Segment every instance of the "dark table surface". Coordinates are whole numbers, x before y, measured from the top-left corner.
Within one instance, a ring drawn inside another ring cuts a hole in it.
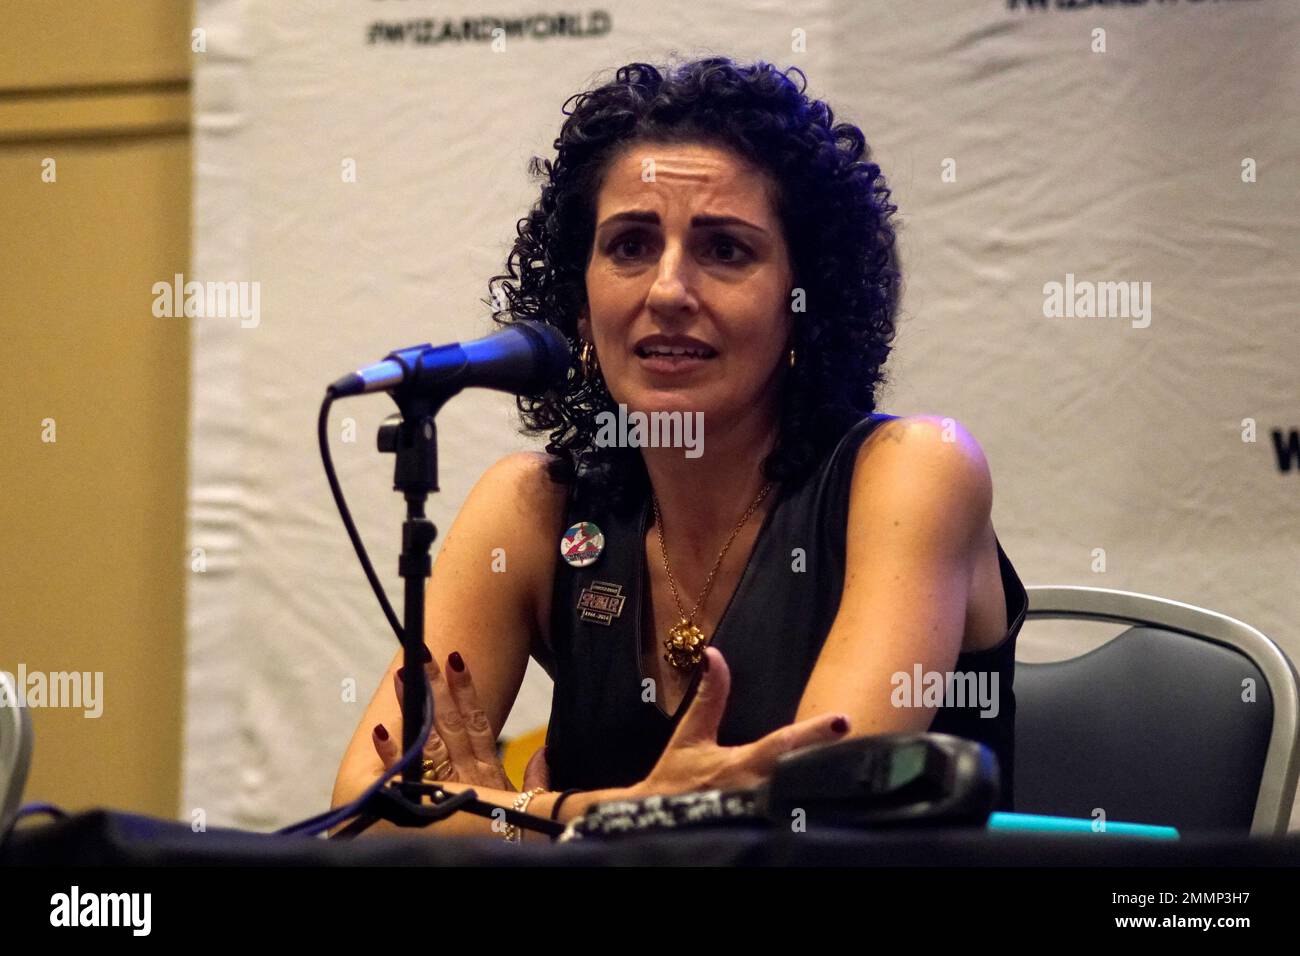
[[[810,827],[807,832],[739,827],[696,829],[599,841],[588,839],[553,845],[542,841],[511,845],[498,838],[438,838],[427,835],[376,834],[349,841],[280,836],[220,828],[196,833],[185,823],[98,809],[53,822],[24,821],[0,849],[0,865],[291,865],[483,865],[614,866],[637,865],[781,866],[1205,866],[1300,866],[1300,833],[1266,838],[1189,832],[1177,840],[1150,840],[1099,834],[1052,834],[961,829],[858,830]]]

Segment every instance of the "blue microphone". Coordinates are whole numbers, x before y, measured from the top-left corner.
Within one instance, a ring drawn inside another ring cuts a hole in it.
[[[336,398],[382,391],[399,390],[448,397],[467,387],[482,387],[518,394],[537,395],[562,382],[571,362],[568,342],[558,330],[545,323],[534,321],[517,321],[492,334],[469,342],[434,346],[423,344],[391,352],[384,360],[343,376],[329,386],[327,391]]]

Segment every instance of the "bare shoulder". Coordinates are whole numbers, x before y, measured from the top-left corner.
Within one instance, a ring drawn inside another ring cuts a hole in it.
[[[888,420],[877,426],[859,449],[855,474],[864,465],[884,471],[909,470],[918,478],[917,472],[937,472],[939,477],[977,483],[991,479],[987,460],[982,448],[973,435],[957,419],[936,415],[914,415]]]
[[[500,606],[505,593],[513,594],[535,634],[540,633],[549,612],[549,596],[569,486],[550,478],[551,455],[537,452],[518,452],[506,455],[485,470],[469,494],[439,552],[439,561],[447,560],[446,571],[453,577],[464,575],[467,587],[483,589],[474,600],[491,600]]]
[[[858,451],[852,485],[854,503],[870,504],[870,510],[893,515],[895,520],[908,512],[923,511],[941,517],[951,530],[962,529],[977,538],[989,522],[992,502],[992,481],[987,459],[979,443],[960,421],[948,416],[916,415],[887,420],[876,427]]]
[[[521,492],[530,492],[544,496],[555,494],[563,495],[565,486],[550,478],[550,466],[557,459],[545,452],[529,451],[521,451],[508,454],[497,460],[484,474],[484,479],[498,484],[503,483],[514,487]]]
[[[467,502],[493,516],[494,524],[517,528],[526,532],[533,529],[550,531],[553,525],[561,521],[567,495],[567,486],[551,478],[552,455],[542,452],[521,451],[506,455],[486,470],[472,491]]]

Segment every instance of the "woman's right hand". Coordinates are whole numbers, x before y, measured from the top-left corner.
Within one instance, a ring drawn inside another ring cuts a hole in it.
[[[717,744],[717,735],[730,690],[729,669],[720,651],[709,646],[704,653],[703,672],[694,698],[649,776],[634,788],[642,795],[685,793],[704,790],[753,788],[767,781],[779,757],[797,748],[844,739],[849,731],[848,718],[843,715],[830,714],[812,718],[780,728],[750,744],[728,747]]]

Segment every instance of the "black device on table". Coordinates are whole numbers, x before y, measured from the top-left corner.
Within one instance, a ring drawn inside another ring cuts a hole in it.
[[[943,733],[883,734],[802,748],[780,757],[768,783],[750,790],[717,790],[597,804],[569,824],[560,840],[627,835],[698,826],[740,825],[790,826],[797,823],[838,827],[949,826],[985,826],[1001,795],[997,756],[983,744]]]

